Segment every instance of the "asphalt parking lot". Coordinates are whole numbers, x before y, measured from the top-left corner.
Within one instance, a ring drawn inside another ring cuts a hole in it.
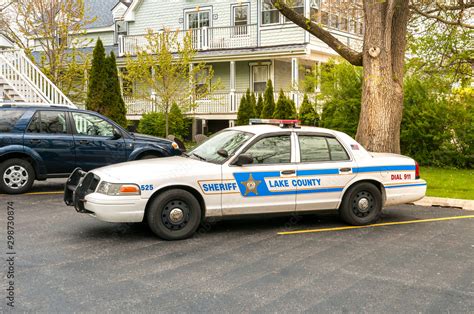
[[[2,241],[6,243],[6,208],[8,202],[13,202],[15,221],[15,310],[48,312],[151,311],[196,312],[286,312],[293,311],[324,312],[473,312],[474,305],[474,213],[457,209],[405,205],[385,209],[381,225],[369,228],[337,230],[345,225],[333,214],[325,214],[218,222],[207,225],[192,239],[176,242],[168,242],[157,239],[144,224],[106,224],[84,214],[77,214],[73,208],[64,206],[61,194],[53,193],[62,189],[62,179],[54,182],[35,184],[34,194],[16,196],[0,195]],[[317,232],[297,234],[278,234],[297,230],[312,230]],[[1,292],[6,294],[7,278],[4,273]],[[8,309],[3,295],[1,309]],[[389,224],[415,220],[419,223]],[[8,257],[3,249],[3,262]],[[452,216],[459,219],[438,219]]]

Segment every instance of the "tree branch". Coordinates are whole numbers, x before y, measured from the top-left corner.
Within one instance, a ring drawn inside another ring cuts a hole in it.
[[[358,66],[362,66],[363,60],[363,54],[352,49],[340,41],[329,32],[321,27],[316,23],[305,17],[296,12],[283,2],[285,0],[270,0],[273,4],[283,15],[294,23],[318,38],[321,40],[334,50],[345,59],[352,64]]]
[[[442,17],[438,14],[439,15],[433,15],[432,13],[438,12],[438,13],[444,10],[446,10],[444,7],[439,7],[438,5],[438,9],[425,12],[417,6],[412,3],[409,8],[416,13],[424,17],[429,19],[433,19],[445,24],[450,25],[456,26],[460,26],[465,28],[474,29],[474,25],[473,25],[462,22],[460,17],[457,21],[446,20],[448,19]],[[463,6],[458,6],[461,11],[466,10],[464,9],[469,8],[474,7],[474,4],[466,4]],[[452,11],[456,10],[455,7],[451,7],[448,10]]]

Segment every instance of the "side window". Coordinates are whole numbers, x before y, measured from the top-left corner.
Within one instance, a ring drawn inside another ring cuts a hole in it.
[[[349,156],[337,139],[322,136],[300,135],[299,138],[301,162],[311,162],[334,161],[338,161],[349,160]]]
[[[10,132],[22,115],[23,115],[24,111],[16,110],[3,110],[1,111],[0,112],[0,132],[5,133]]]
[[[57,111],[37,111],[30,122],[27,132],[33,133],[56,134],[67,134],[67,128],[66,117],[65,112]]]
[[[348,160],[350,159],[346,151],[342,146],[337,139],[333,138],[327,138],[327,140],[329,147],[331,156],[331,160],[336,161],[341,161]]]
[[[282,135],[278,136],[266,137],[260,140],[251,146],[245,153],[253,157],[253,164],[271,164],[286,163],[290,163],[291,159],[291,144],[290,135]]]
[[[77,134],[82,135],[90,136],[107,137],[113,137],[115,127],[108,122],[97,116],[89,114],[83,113],[72,113],[74,121],[76,128]]]
[[[330,154],[328,146],[325,137],[315,136],[310,136],[300,135],[299,138],[300,152],[300,156],[301,162],[311,162],[330,161]]]

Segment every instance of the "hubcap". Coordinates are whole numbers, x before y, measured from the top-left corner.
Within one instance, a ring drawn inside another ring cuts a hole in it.
[[[175,223],[176,223],[182,220],[184,216],[183,211],[179,208],[175,208],[170,211],[170,220]]]
[[[9,188],[14,189],[19,189],[23,187],[27,184],[29,178],[27,170],[21,166],[17,165],[13,165],[5,170],[3,176],[3,180],[6,186],[7,185]]]
[[[366,198],[361,198],[358,203],[359,211],[364,212],[366,212],[369,208],[369,200]]]
[[[366,191],[359,191],[355,196],[353,200],[352,207],[352,211],[357,217],[364,218],[368,216],[373,210],[374,209],[375,201],[373,196],[370,192]]]
[[[190,210],[186,202],[179,200],[174,200],[167,203],[163,208],[161,216],[161,220],[165,227],[171,230],[179,230],[184,228],[188,224],[190,214]]]

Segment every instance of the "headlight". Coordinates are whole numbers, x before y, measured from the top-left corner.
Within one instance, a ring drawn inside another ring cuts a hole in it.
[[[175,142],[171,142],[173,143],[171,144],[174,149],[177,150],[179,149],[179,145]]]
[[[139,186],[134,184],[129,184],[111,183],[103,181],[102,181],[96,191],[98,193],[99,193],[112,196],[120,196],[139,195],[141,194]]]

